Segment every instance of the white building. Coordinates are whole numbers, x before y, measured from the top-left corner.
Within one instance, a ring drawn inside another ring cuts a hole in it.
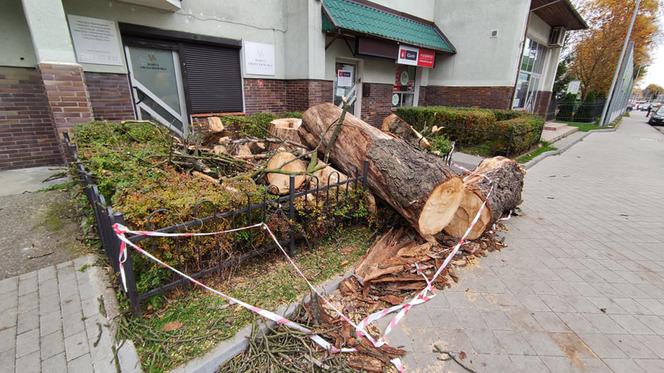
[[[337,101],[354,86],[359,94],[353,113],[376,125],[398,105],[445,105],[508,108],[544,113],[549,103],[564,32],[588,27],[568,0],[382,0],[374,2],[356,0],[4,0],[0,3],[0,164],[1,169],[61,163],[56,134],[79,122],[149,117],[168,125],[175,131],[186,134],[192,122],[212,114],[299,111],[319,102]]]

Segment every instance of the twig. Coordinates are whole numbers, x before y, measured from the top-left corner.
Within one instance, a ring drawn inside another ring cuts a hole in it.
[[[460,366],[467,371],[471,373],[476,373],[476,371],[470,368],[464,364],[458,359],[454,356],[452,352],[443,350],[437,345],[434,345],[434,352],[448,355],[448,359],[444,359],[443,361],[446,361],[450,359],[452,360]]]

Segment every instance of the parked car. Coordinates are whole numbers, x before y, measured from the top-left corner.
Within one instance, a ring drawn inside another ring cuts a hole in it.
[[[664,107],[659,107],[659,109],[655,111],[653,109],[653,115],[652,113],[648,121],[648,124],[655,126],[660,126],[664,125]]]

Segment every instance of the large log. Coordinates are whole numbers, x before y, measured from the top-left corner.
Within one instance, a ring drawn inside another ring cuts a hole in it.
[[[294,186],[296,189],[300,187],[305,180],[304,174],[306,170],[306,164],[291,153],[283,151],[279,151],[271,157],[266,166],[268,173],[266,173],[266,178],[272,190],[276,189],[280,195],[288,194],[290,189],[290,173],[298,174],[294,179]],[[270,171],[279,171],[277,172],[268,172]]]
[[[399,137],[412,145],[425,150],[430,148],[431,146],[428,140],[423,136],[408,123],[394,113],[392,113],[385,118],[382,123],[381,131],[391,133]]]
[[[486,206],[482,211],[479,219],[466,238],[471,240],[479,238],[487,228],[491,227],[502,215],[515,208],[521,203],[521,195],[525,171],[513,160],[503,157],[487,158],[479,164],[477,168],[464,179],[464,196],[461,204],[455,214],[454,218],[444,230],[448,234],[455,237],[461,237],[466,231],[477,214],[482,204],[486,199]],[[487,200],[492,183],[495,184],[493,191]]]
[[[424,238],[430,240],[451,221],[463,195],[463,182],[440,158],[416,149],[399,139],[384,132],[347,113],[336,140],[330,147],[330,161],[339,169],[347,175],[354,175],[361,171],[364,161],[368,161],[368,184],[372,192],[388,203],[408,221]],[[303,122],[298,131],[305,144],[313,148],[320,144],[319,150],[322,155],[327,151],[326,146],[335,131],[334,124],[341,115],[341,109],[331,104],[327,103],[312,107],[303,114]]]

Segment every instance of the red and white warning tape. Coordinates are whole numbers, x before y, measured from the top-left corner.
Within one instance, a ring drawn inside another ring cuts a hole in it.
[[[265,223],[260,223],[249,226],[221,231],[202,233],[168,233],[152,231],[135,231],[117,223],[113,226],[115,233],[121,241],[119,251],[119,269],[123,285],[126,292],[126,278],[123,264],[127,261],[127,244],[139,253],[160,265],[174,272],[195,284],[231,302],[236,303],[246,309],[279,324],[308,334],[313,341],[323,348],[333,353],[344,352],[355,352],[355,348],[343,348],[339,349],[309,329],[270,311],[249,304],[208,286],[188,275],[167,264],[141,248],[126,237],[127,233],[155,237],[180,237],[211,236],[259,228],[263,228],[268,234],[296,271],[306,282],[310,289],[314,292],[347,323],[354,327],[358,338],[364,337],[371,342],[374,346],[379,347],[386,344],[385,338],[407,314],[413,306],[427,302],[434,297],[433,286],[434,282],[442,273],[463,245],[466,238],[480,218],[482,212],[486,206],[486,201],[484,201],[465,233],[430,279],[420,271],[418,263],[415,270],[425,278],[427,286],[408,302],[393,306],[373,313],[357,324],[350,319],[315,288],[295,263],[278,241],[273,233]],[[367,328],[370,324],[385,317],[390,314],[399,311],[392,319],[381,337],[377,340],[368,333]],[[400,373],[405,371],[403,364],[399,358],[390,360]],[[493,181],[486,179],[493,184],[487,194],[487,199],[493,192],[494,188]],[[472,173],[459,165],[453,164],[457,167]]]
[[[162,261],[129,240],[126,236],[127,233],[156,237],[179,237],[208,236],[234,232],[262,227],[269,231],[269,228],[263,223],[250,226],[223,231],[204,233],[168,233],[148,231],[133,231],[122,225],[118,224],[114,224],[114,231],[121,241],[119,257],[120,263],[120,271],[123,283],[126,291],[126,280],[123,265],[127,258],[126,249],[128,245],[144,256],[179,275],[197,285],[223,298],[276,323],[301,332],[309,334],[310,339],[323,348],[333,353],[344,352],[352,352],[356,349],[348,348],[343,348],[339,349],[318,335],[314,334],[313,331],[301,325],[275,313],[249,304],[206,285]]]

